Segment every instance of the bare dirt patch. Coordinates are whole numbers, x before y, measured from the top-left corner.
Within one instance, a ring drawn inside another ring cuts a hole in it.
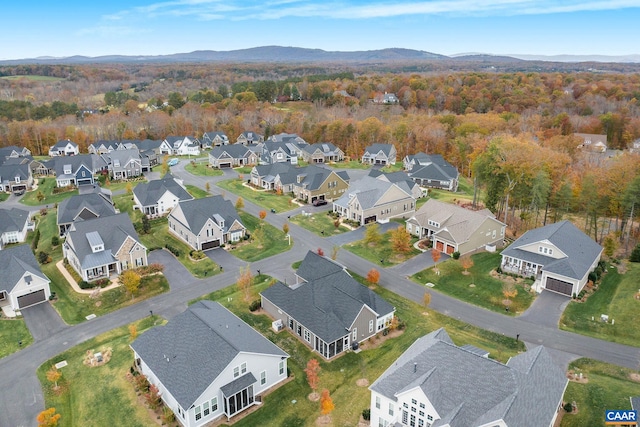
[[[378,333],[374,336],[370,337],[368,340],[364,341],[360,344],[360,349],[365,350],[379,347],[382,344],[388,339],[394,338],[402,334],[405,330],[394,329],[396,330],[389,331],[386,336],[382,333]]]
[[[101,352],[94,352],[94,350],[87,350],[86,354],[83,361],[83,364],[90,367],[97,367],[102,366],[110,361],[112,354],[112,347],[106,347],[101,350]]]
[[[320,397],[320,394],[316,392],[313,392],[308,395],[308,399],[313,402],[315,402],[319,401]]]
[[[640,382],[640,374],[636,373],[630,373],[629,376],[630,380],[634,381],[635,382]]]
[[[328,415],[323,415],[317,418],[315,424],[319,426],[330,425],[332,424],[332,420],[331,416],[327,414]]]
[[[360,387],[366,387],[369,385],[369,381],[365,378],[361,378],[356,381],[356,385]]]

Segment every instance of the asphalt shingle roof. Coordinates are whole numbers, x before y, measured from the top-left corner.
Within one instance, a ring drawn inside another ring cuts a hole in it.
[[[57,212],[57,224],[67,224],[77,220],[83,211],[87,210],[99,217],[115,215],[115,209],[112,204],[107,201],[104,197],[97,193],[89,193],[87,194],[81,194],[72,196],[60,202]]]
[[[185,200],[190,200],[194,198],[169,174],[166,174],[162,179],[149,181],[145,183],[141,183],[136,186],[133,191],[135,195],[142,205],[143,206],[151,206],[157,204],[160,198],[167,192],[169,192],[182,201]]]
[[[393,146],[392,144],[379,143],[375,143],[365,148],[365,154],[367,153],[370,155],[374,155],[380,152],[384,153],[387,157],[390,155],[392,150]]]
[[[16,246],[10,246],[0,251],[0,276],[3,280],[0,280],[0,291],[6,291],[7,294],[11,293],[26,271],[45,280],[49,280],[42,272],[29,245],[18,245]]]
[[[200,301],[172,319],[165,326],[158,326],[144,333],[130,345],[183,408],[189,408],[202,394],[240,352],[289,357],[286,353],[217,302],[207,301]]]
[[[187,225],[194,234],[197,234],[204,226],[209,219],[213,219],[219,226],[220,224],[213,215],[217,214],[224,219],[223,231],[226,233],[236,220],[242,224],[242,222],[235,208],[231,202],[225,199],[220,194],[215,196],[178,202],[187,221]]]
[[[28,221],[30,215],[28,211],[16,208],[10,209],[0,209],[0,235],[6,232],[20,231],[24,229],[25,225]]]

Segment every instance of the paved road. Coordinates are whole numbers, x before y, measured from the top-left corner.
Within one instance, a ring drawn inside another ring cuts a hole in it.
[[[35,417],[44,407],[42,392],[35,374],[37,367],[52,357],[99,334],[148,316],[151,312],[170,318],[183,311],[187,302],[202,295],[221,289],[235,282],[238,274],[237,270],[231,269],[208,279],[196,279],[185,273],[186,269],[173,257],[165,251],[155,251],[150,254],[150,261],[165,263],[165,273],[170,283],[170,292],[75,326],[64,327],[48,337],[39,336],[33,345],[0,360],[0,389],[5,390],[0,395],[0,426],[6,427],[35,425]],[[432,291],[431,308],[449,316],[491,331],[514,337],[519,334],[521,339],[529,346],[542,344],[552,349],[557,360],[568,360],[579,355],[635,369],[640,368],[640,348],[607,342],[558,330],[555,326],[541,325],[536,316],[515,318],[489,311]],[[324,239],[292,223],[289,230],[293,241],[291,250],[252,264],[251,268],[288,282],[293,279],[292,263],[302,259],[307,251],[320,247],[328,254],[335,243],[330,238]],[[404,297],[420,303],[425,291],[425,287],[409,281],[396,269],[381,269],[380,285]],[[365,275],[372,268],[378,266],[342,249],[338,254],[338,260],[358,274]],[[267,214],[267,221],[280,229],[287,220],[287,213]],[[183,178],[186,183],[203,187],[206,181],[215,181],[193,176],[185,172]],[[261,208],[245,200],[245,211],[257,216]],[[227,193],[227,197],[235,202],[236,196]]]

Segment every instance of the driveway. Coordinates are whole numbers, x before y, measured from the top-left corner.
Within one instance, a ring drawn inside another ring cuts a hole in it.
[[[396,265],[390,268],[401,275],[407,277],[411,276],[423,270],[433,266],[434,262],[430,250],[425,252],[424,252],[417,255],[403,263]],[[442,253],[439,262],[440,264],[450,258],[449,255]]]
[[[209,258],[223,269],[223,271],[237,271],[240,267],[244,267],[248,263],[232,255],[233,251],[229,252],[227,250],[220,248],[215,249],[209,250],[204,252],[207,256]]]
[[[68,327],[60,317],[51,304],[46,302],[21,310],[25,322],[35,341],[43,340],[52,336],[64,329]]]
[[[532,304],[519,318],[535,324],[553,328],[557,328],[561,317],[564,310],[570,301],[570,298],[551,291],[544,290],[540,295],[539,294]]]
[[[166,250],[162,249],[160,250],[154,250],[148,254],[148,260],[149,264],[159,263],[164,265],[163,273],[165,276],[170,286],[171,291],[181,289],[187,286],[194,279],[190,272],[169,252]]]

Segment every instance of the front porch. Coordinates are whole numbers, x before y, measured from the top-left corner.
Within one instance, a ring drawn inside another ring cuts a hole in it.
[[[542,269],[543,265],[540,265],[522,260],[510,258],[506,258],[508,259],[503,259],[501,266],[503,272],[515,274],[525,277],[533,277],[537,280],[541,279]]]

